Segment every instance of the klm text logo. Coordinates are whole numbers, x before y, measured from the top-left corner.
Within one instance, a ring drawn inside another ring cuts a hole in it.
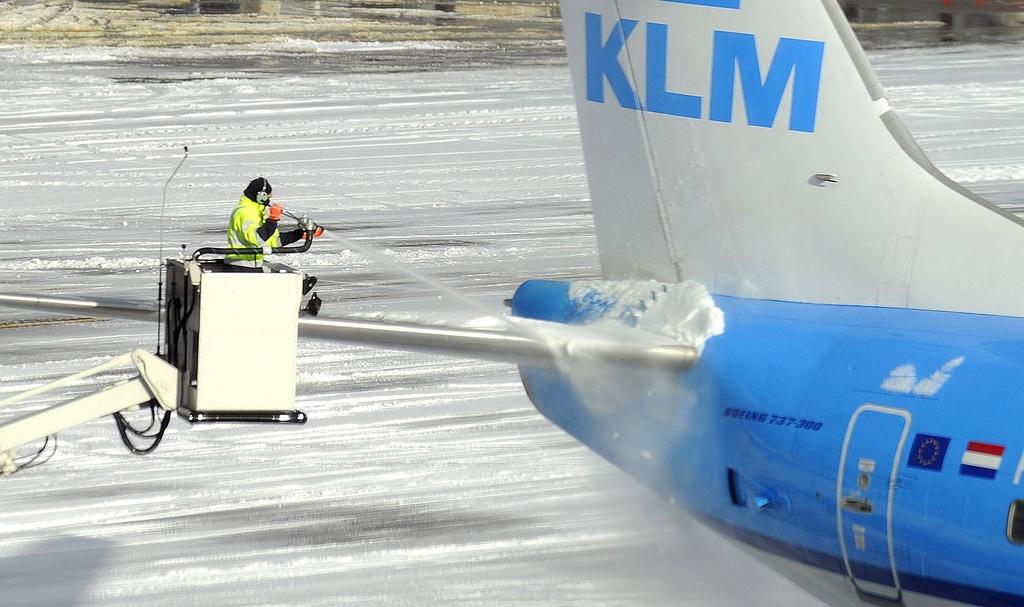
[[[764,79],[754,34],[723,31],[714,31],[707,116],[712,121],[729,123],[733,121],[734,98],[738,79],[748,125],[772,128],[787,88],[792,90],[789,130],[813,133],[817,112],[824,45],[821,41],[780,38]],[[603,30],[603,20],[599,14],[586,13],[587,99],[604,104],[606,81],[621,107],[689,118],[699,119],[704,116],[704,97],[668,90],[667,79],[669,25],[650,21],[646,26],[646,60],[645,73],[646,87],[643,104],[620,61],[626,42],[639,26],[638,20],[620,19],[606,36]]]

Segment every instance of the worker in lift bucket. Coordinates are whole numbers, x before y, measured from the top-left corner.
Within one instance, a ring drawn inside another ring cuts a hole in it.
[[[243,272],[265,272],[263,264],[264,256],[270,254],[273,248],[283,247],[306,238],[307,231],[312,230],[313,238],[319,238],[323,233],[323,228],[305,219],[300,220],[300,226],[293,230],[282,232],[277,227],[284,211],[284,206],[272,202],[272,186],[266,178],[258,177],[248,184],[231,215],[227,227],[228,244],[231,249],[262,249],[261,253],[226,254],[224,262],[228,271]],[[315,316],[319,309],[321,301],[314,292],[304,310]],[[309,293],[317,281],[316,277],[303,275],[302,296]]]

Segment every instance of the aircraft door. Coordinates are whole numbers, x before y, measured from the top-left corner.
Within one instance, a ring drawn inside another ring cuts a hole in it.
[[[837,482],[838,533],[847,572],[858,594],[877,600],[899,602],[901,594],[893,550],[892,525],[893,494],[899,457],[907,437],[911,416],[904,410],[868,404],[858,408],[849,423],[843,447]]]

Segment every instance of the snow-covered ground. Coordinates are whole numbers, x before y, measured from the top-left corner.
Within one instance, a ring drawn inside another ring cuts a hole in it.
[[[175,418],[158,452],[143,458],[125,452],[109,419],[61,433],[58,452],[47,464],[0,480],[0,605],[52,605],[723,605],[819,605],[715,536],[676,518],[649,493],[543,419],[528,403],[512,366],[306,341],[299,351],[299,405],[311,418],[303,427],[190,426]],[[390,264],[361,256],[337,241],[323,239],[293,263],[319,276],[325,314],[398,313],[479,316],[481,307],[498,313],[518,283],[530,277],[588,277],[600,274],[575,116],[565,65],[392,73],[188,68],[198,51],[182,48],[158,65],[127,50],[102,47],[53,50],[9,46],[0,50],[0,290],[153,299],[163,224],[163,252],[223,243],[226,218],[247,181],[263,173],[274,184],[275,198],[329,226],[340,237],[380,251]],[[1024,198],[1024,45],[1007,45],[876,51],[871,55],[896,107],[940,167],[966,186],[1015,210]],[[0,310],[0,398],[138,347],[156,349],[156,327],[127,321],[36,324],[53,316]],[[395,266],[427,273],[474,304],[416,281]],[[125,374],[108,373],[70,388],[68,396],[84,394]],[[187,144],[192,155],[169,187],[162,214],[162,188]],[[36,399],[0,412],[5,420],[52,401]],[[224,381],[259,381],[261,361],[254,352],[249,376]],[[430,43],[418,43],[414,54],[431,55]]]

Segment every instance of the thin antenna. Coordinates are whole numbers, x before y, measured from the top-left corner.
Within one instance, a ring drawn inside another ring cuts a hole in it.
[[[164,289],[164,269],[163,258],[164,236],[164,225],[168,186],[174,178],[179,170],[188,158],[189,152],[188,146],[184,146],[184,155],[168,178],[163,187],[162,194],[162,203],[160,217],[158,267],[158,314],[162,310]],[[161,342],[163,322],[158,322],[157,347],[157,356],[161,356]]]

